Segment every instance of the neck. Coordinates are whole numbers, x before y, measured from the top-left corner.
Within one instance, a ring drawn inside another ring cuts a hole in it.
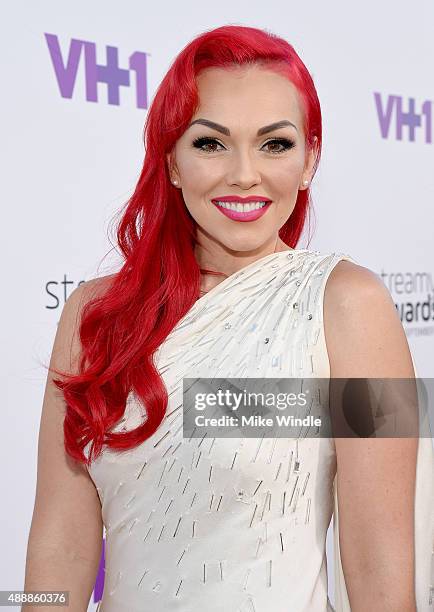
[[[202,278],[200,294],[202,295],[206,293],[226,278],[254,261],[274,252],[293,250],[279,238],[270,243],[252,251],[229,251],[214,244],[207,248],[197,244],[195,254],[201,270]]]

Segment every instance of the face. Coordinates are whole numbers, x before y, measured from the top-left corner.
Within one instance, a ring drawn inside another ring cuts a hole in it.
[[[200,247],[215,257],[242,254],[259,256],[263,253],[271,253],[279,240],[278,232],[293,212],[299,190],[309,188],[302,182],[311,178],[317,150],[306,150],[302,111],[295,86],[284,77],[264,68],[255,66],[228,70],[217,68],[206,69],[197,78],[200,104],[188,127],[167,158],[171,178],[177,180],[186,206],[197,225],[197,236]],[[256,204],[228,203],[228,198],[247,199],[251,197]]]

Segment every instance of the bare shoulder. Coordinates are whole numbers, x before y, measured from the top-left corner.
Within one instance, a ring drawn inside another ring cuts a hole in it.
[[[82,282],[74,289],[68,297],[63,307],[59,321],[53,347],[51,361],[51,365],[57,368],[71,371],[77,368],[80,353],[79,336],[79,331],[81,316],[85,305],[92,300],[102,295],[107,289],[115,274],[112,274]]]
[[[88,280],[81,284],[85,286],[87,291],[97,292],[104,292],[115,278],[118,275],[115,273]]]
[[[63,308],[61,316],[67,315],[74,311],[76,315],[78,310],[79,312],[83,305],[95,298],[101,296],[107,289],[110,285],[116,274],[111,274],[81,282],[70,294],[67,299]]]
[[[59,369],[66,369],[69,371],[76,369],[77,365],[77,360],[80,353],[79,334],[80,320],[83,308],[88,302],[104,294],[114,277],[115,273],[83,282],[74,289],[67,299],[63,308],[58,325],[53,347],[51,361],[51,365]]]
[[[391,294],[378,275],[370,269],[346,260],[341,260],[335,266],[327,279],[324,296],[324,327],[332,377],[388,377],[405,378],[414,376],[413,364],[406,336]]]
[[[347,260],[341,260],[334,267],[329,276],[326,286],[326,295],[329,303],[350,303],[350,301],[359,302],[361,297],[367,291],[381,293],[384,297],[392,299],[390,294],[378,275],[368,268],[359,265]]]
[[[82,305],[93,299],[102,295],[108,288],[116,276],[116,273],[114,273],[85,281],[79,284],[69,297],[67,301],[78,302]]]

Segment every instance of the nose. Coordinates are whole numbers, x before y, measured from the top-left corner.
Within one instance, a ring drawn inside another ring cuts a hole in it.
[[[232,156],[228,163],[227,180],[227,184],[231,186],[236,185],[243,189],[248,189],[261,183],[261,175],[256,165],[257,162],[254,161],[248,151],[239,151]]]

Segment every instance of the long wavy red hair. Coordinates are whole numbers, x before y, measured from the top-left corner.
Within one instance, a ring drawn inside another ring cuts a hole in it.
[[[113,275],[102,293],[84,305],[78,329],[81,347],[78,374],[52,369],[63,378],[53,380],[65,399],[64,439],[66,452],[77,461],[89,465],[101,452],[103,445],[120,450],[132,448],[144,441],[154,433],[164,418],[168,400],[166,388],[153,359],[154,354],[178,322],[191,308],[199,296],[201,271],[195,257],[196,234],[194,221],[187,210],[180,191],[171,185],[166,157],[186,128],[199,104],[196,77],[204,69],[210,67],[228,68],[254,64],[264,65],[289,79],[296,86],[303,109],[306,146],[312,147],[316,136],[318,152],[314,169],[315,173],[321,156],[322,133],[320,105],[311,75],[291,45],[286,41],[269,32],[251,27],[227,25],[203,33],[190,42],[176,58],[158,88],[147,115],[144,128],[145,156],[142,170],[133,194],[126,203],[116,231],[117,239],[124,261],[120,270]],[[290,247],[295,248],[303,229],[310,201],[309,190],[298,191],[296,204],[291,216],[279,231],[280,238]],[[127,397],[132,390],[146,408],[147,418],[139,427],[125,433],[108,431],[124,416]],[[88,457],[82,450],[91,442]]]

